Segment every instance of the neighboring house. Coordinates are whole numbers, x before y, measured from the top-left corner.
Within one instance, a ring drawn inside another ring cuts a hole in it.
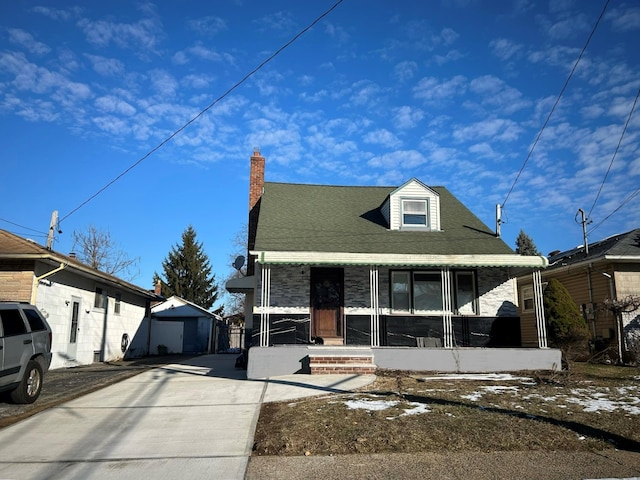
[[[52,358],[51,368],[56,368],[116,360],[128,356],[141,356],[148,353],[148,319],[151,302],[163,299],[149,291],[83,264],[72,256],[63,255],[4,230],[0,230],[0,300],[29,302],[36,305],[46,317],[53,331]]]
[[[413,370],[486,371],[549,368],[560,365],[560,352],[547,349],[543,312],[538,308],[539,339],[535,349],[521,349],[521,329],[517,309],[516,283],[512,269],[531,272],[533,281],[539,286],[539,269],[547,266],[547,258],[518,256],[444,187],[431,187],[414,178],[398,187],[358,187],[289,184],[264,182],[264,159],[257,150],[251,158],[248,277],[228,281],[227,290],[246,293],[246,326],[251,336],[248,376],[254,378],[304,371],[318,372],[373,371],[375,367]],[[541,305],[541,288],[537,289],[537,301]]]
[[[163,302],[152,307],[151,312],[152,323],[151,330],[151,353],[158,353],[166,348],[166,353],[183,354],[193,354],[212,353],[214,346],[213,342],[216,322],[221,320],[221,317],[195,304],[176,296],[171,296]]]
[[[549,268],[542,272],[542,282],[547,281],[552,278],[559,280],[568,291],[575,303],[579,306],[588,325],[594,348],[600,350],[610,345],[630,348],[630,342],[640,342],[640,310],[621,314],[622,335],[617,334],[619,325],[612,313],[603,307],[605,300],[623,300],[631,296],[640,296],[640,229],[635,229],[628,232],[612,236],[603,240],[563,252],[556,252],[549,255]],[[523,278],[518,281],[522,321],[531,333],[534,324],[533,287],[528,278]],[[528,335],[522,339],[525,345],[535,345],[534,335]],[[617,338],[623,339],[624,343],[618,344]]]

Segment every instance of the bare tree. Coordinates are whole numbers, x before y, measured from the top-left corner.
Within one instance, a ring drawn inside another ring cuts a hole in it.
[[[618,362],[623,364],[627,354],[631,352],[635,357],[639,352],[635,350],[640,349],[636,335],[629,335],[629,338],[625,338],[623,320],[623,314],[629,314],[640,309],[640,295],[629,295],[621,299],[605,299],[603,303],[603,309],[612,313],[615,317],[618,352]]]
[[[234,251],[229,257],[231,265],[235,264],[236,259],[241,256],[247,258],[247,249],[248,227],[245,223],[242,228],[236,235],[233,241]],[[232,315],[244,313],[246,295],[241,293],[227,293],[225,295],[225,311]],[[231,279],[244,277],[247,273],[247,267],[245,263],[239,268],[234,267],[225,280],[225,283]]]
[[[120,248],[112,238],[109,230],[101,230],[90,224],[85,231],[73,231],[72,235],[73,241],[73,250],[80,261],[96,269],[111,275],[116,275],[121,277],[126,280],[130,281],[139,275],[139,271],[136,266],[139,261],[139,257],[131,258]]]

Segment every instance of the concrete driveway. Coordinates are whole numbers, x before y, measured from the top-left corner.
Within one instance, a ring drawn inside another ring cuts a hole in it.
[[[153,369],[114,385],[45,411],[0,431],[0,478],[40,479],[77,478],[87,479],[140,478],[168,479],[183,478],[243,479],[245,474],[261,403],[265,401],[284,400],[325,393],[352,390],[370,383],[374,376],[329,375],[325,376],[293,375],[260,381],[245,379],[245,372],[234,368],[234,355],[209,355]]]

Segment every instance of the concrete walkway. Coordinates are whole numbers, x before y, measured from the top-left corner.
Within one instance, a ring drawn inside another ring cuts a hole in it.
[[[243,479],[252,447],[255,428],[262,402],[293,399],[313,395],[352,390],[373,382],[374,376],[329,375],[325,376],[293,375],[262,380],[245,380],[245,372],[235,369],[233,355],[211,355],[157,368],[88,395],[45,411],[0,431],[0,479],[89,479],[144,478],[164,479],[189,478]]]

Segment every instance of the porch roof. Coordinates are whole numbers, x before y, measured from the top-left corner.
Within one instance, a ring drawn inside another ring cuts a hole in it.
[[[523,256],[514,254],[480,255],[423,255],[389,254],[371,254],[332,252],[294,252],[272,251],[252,251],[251,254],[257,256],[257,261],[262,264],[296,264],[319,265],[359,265],[440,267],[444,266],[457,267],[509,267],[544,268],[549,264],[545,256]]]
[[[260,203],[255,245],[251,253],[256,255],[261,263],[394,265],[506,266],[546,267],[546,257],[529,257],[516,255],[511,248],[444,187],[431,187],[440,197],[440,231],[391,231],[379,209],[396,187],[331,186],[276,183],[266,182]]]

